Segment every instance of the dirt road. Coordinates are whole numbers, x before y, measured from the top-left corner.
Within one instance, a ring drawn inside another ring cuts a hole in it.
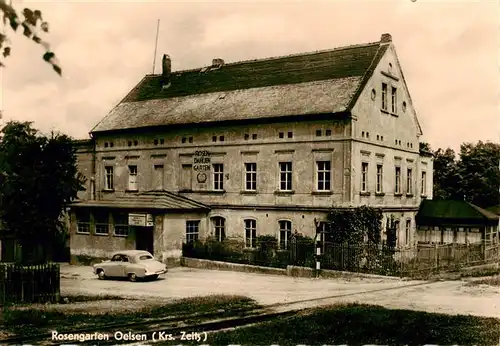
[[[244,295],[252,298],[264,305],[358,293],[359,294],[311,302],[303,302],[296,306],[309,307],[344,302],[353,302],[375,304],[390,308],[399,308],[453,314],[467,314],[500,318],[500,289],[486,285],[474,286],[467,286],[465,281],[447,281],[430,283],[418,286],[408,286],[423,282],[379,278],[333,279],[312,279],[270,275],[184,268],[172,268],[164,278],[151,282],[133,282],[108,280],[100,281],[92,273],[91,267],[77,266],[61,266],[61,294],[107,294],[138,298],[155,298],[167,301],[175,299],[216,294]],[[401,288],[369,293],[361,292],[392,288]]]

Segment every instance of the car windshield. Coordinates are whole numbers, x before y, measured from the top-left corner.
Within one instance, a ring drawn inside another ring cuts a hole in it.
[[[140,257],[139,255],[139,260],[152,260],[153,258],[152,256],[148,255],[141,255]]]

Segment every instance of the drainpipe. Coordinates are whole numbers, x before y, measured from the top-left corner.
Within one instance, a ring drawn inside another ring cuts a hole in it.
[[[89,135],[92,141],[92,166],[90,182],[91,196],[91,200],[96,200],[96,141],[94,135],[90,131]]]

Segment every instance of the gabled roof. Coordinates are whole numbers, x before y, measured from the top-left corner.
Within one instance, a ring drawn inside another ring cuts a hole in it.
[[[78,202],[72,204],[73,207],[103,207],[129,209],[153,209],[169,211],[206,211],[210,210],[210,207],[204,204],[168,191],[148,191],[150,192],[139,193],[127,195],[108,200],[89,200]]]
[[[460,225],[481,225],[498,223],[499,216],[477,206],[465,201],[455,200],[424,200],[421,204],[418,212],[416,216],[416,220],[417,224],[422,225],[436,226],[439,225],[451,225],[455,224]]]
[[[172,72],[170,80],[170,87],[162,89],[162,75],[147,75],[139,83],[91,132],[99,132],[156,126],[181,125],[195,123],[209,123],[240,120],[272,118],[288,116],[337,113],[348,111],[368,80],[390,43],[390,35],[384,34],[379,42],[356,45],[328,50],[265,59],[245,61],[226,64],[217,69],[203,68]]]

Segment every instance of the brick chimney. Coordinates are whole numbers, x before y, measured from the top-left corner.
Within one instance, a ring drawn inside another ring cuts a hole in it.
[[[212,66],[217,67],[222,67],[224,64],[224,60],[220,58],[214,58],[212,61]]]
[[[388,43],[392,42],[392,36],[388,33],[383,33],[381,36],[380,42],[383,43]]]
[[[164,88],[169,86],[170,85],[171,65],[171,60],[169,56],[165,54],[164,53],[162,60],[162,84]]]

